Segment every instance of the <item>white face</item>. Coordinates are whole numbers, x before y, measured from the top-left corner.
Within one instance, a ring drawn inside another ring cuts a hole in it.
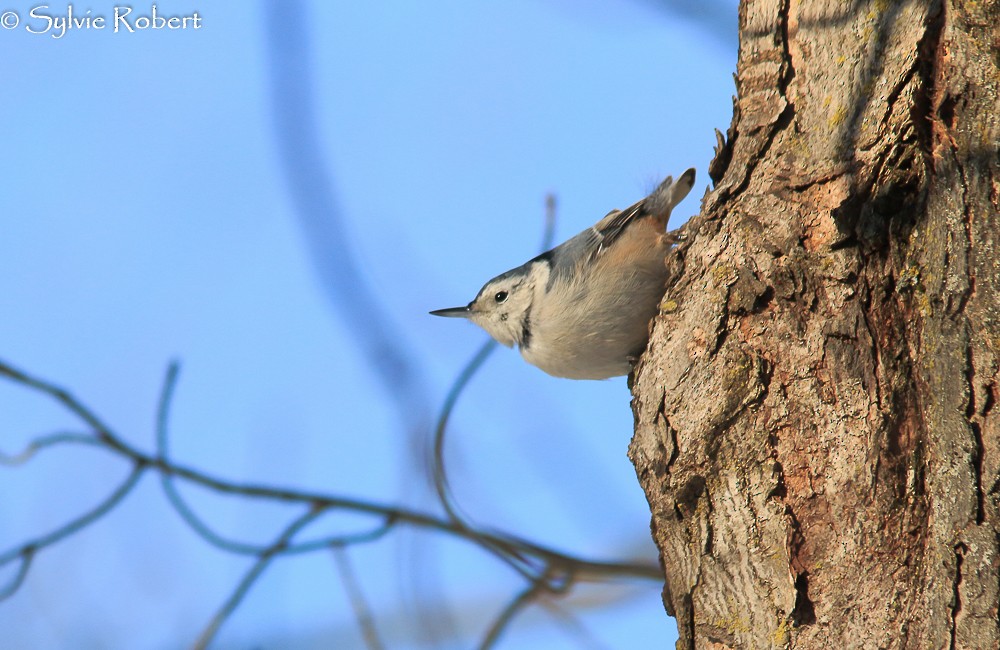
[[[522,342],[533,295],[534,283],[529,275],[524,273],[522,267],[497,277],[487,282],[469,306],[469,318],[484,329],[497,341],[508,347]]]
[[[515,344],[526,346],[532,304],[536,294],[536,287],[544,287],[549,275],[549,263],[537,259],[498,276],[487,282],[470,304],[466,307],[439,310],[430,313],[441,316],[468,318],[481,327],[495,340],[509,347]]]

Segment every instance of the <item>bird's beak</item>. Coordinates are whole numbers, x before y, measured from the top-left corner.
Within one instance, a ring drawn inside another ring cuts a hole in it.
[[[429,312],[432,315],[444,317],[459,318],[467,318],[471,317],[471,311],[469,306],[462,306],[464,307],[459,307],[436,310]]]

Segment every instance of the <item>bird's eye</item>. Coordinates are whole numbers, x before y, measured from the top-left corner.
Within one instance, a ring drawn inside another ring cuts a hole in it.
[[[501,291],[496,293],[494,297],[497,304],[502,303],[506,301],[508,297],[508,291]]]

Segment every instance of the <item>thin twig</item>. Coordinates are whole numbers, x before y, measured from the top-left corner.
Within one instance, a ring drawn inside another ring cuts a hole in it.
[[[350,560],[347,549],[343,545],[331,546],[331,551],[338,571],[363,636],[366,646],[370,650],[382,650],[384,646],[379,637],[371,609],[367,602]]]
[[[0,567],[20,557],[24,557],[50,545],[54,544],[75,533],[98,520],[116,506],[133,488],[144,471],[145,467],[142,463],[135,463],[131,471],[124,481],[106,498],[95,507],[51,532],[33,539],[22,546],[13,548],[0,554]],[[27,571],[26,567],[22,567],[22,571]]]
[[[220,628],[240,603],[254,583],[268,566],[275,556],[279,555],[296,533],[311,522],[318,516],[317,512],[310,510],[291,522],[273,544],[260,554],[257,560],[250,568],[224,603],[210,621],[192,647],[196,650],[204,650],[216,636]]]
[[[133,468],[126,480],[98,506],[52,532],[35,538],[0,554],[0,566],[19,559],[21,564],[14,578],[0,593],[4,598],[9,597],[23,584],[36,552],[69,536],[99,519],[127,496],[145,471],[154,470],[163,478],[178,479],[225,495],[307,506],[310,513],[307,524],[329,511],[345,510],[377,517],[379,523],[370,530],[327,537],[298,543],[264,547],[218,539],[227,549],[261,558],[313,551],[333,545],[346,545],[377,540],[400,523],[465,539],[504,560],[540,589],[556,591],[562,587],[548,577],[558,572],[573,579],[563,580],[563,588],[572,581],[635,578],[662,581],[661,569],[653,565],[625,562],[600,562],[575,557],[513,535],[497,531],[471,529],[449,518],[442,518],[416,511],[348,497],[268,486],[227,481],[176,463],[167,458],[168,413],[177,378],[176,365],[168,371],[157,413],[158,452],[154,457],[130,446],[101,422],[94,413],[67,390],[18,370],[0,360],[0,376],[51,397],[94,429],[95,436],[61,433],[37,437],[27,448],[36,450],[66,444],[95,445],[130,462]],[[182,500],[172,498],[171,502],[189,526],[200,519],[186,516]]]
[[[479,646],[479,650],[490,650],[500,638],[515,616],[529,605],[545,591],[545,579],[533,580],[530,585],[509,602],[489,628],[485,637]]]
[[[435,428],[433,451],[433,478],[439,500],[449,518],[457,524],[470,528],[469,520],[460,513],[449,486],[444,460],[444,446],[446,429],[452,412],[459,398],[470,381],[497,347],[496,341],[491,338],[484,343],[470,360],[462,369],[447,394]]]
[[[220,493],[250,497],[279,502],[313,504],[317,507],[336,508],[393,518],[399,522],[421,528],[447,533],[474,541],[484,540],[501,547],[533,554],[547,561],[560,561],[576,567],[582,572],[594,577],[617,574],[627,577],[636,577],[662,580],[662,573],[658,567],[650,564],[610,563],[589,561],[567,555],[545,546],[522,539],[516,536],[489,532],[472,533],[448,520],[413,510],[345,497],[269,486],[229,482],[177,464],[154,464],[153,467]]]
[[[438,497],[446,512],[453,521],[468,523],[466,519],[460,514],[448,483],[443,454],[446,429],[452,412],[459,398],[468,384],[496,348],[496,341],[490,337],[464,366],[450,387],[437,419],[434,436],[432,473]],[[555,194],[546,194],[543,233],[540,249],[544,251],[551,247],[555,234],[556,214],[557,204]]]
[[[460,511],[449,485],[444,458],[444,448],[447,426],[458,399],[472,379],[496,348],[496,341],[489,338],[463,367],[449,389],[437,419],[433,442],[432,474],[438,498],[448,517],[455,525],[473,537],[485,548],[493,553],[529,581],[535,581],[546,572],[546,565],[537,563],[520,552],[517,544],[498,547],[492,544],[490,538],[474,526],[469,518]],[[554,240],[556,219],[556,196],[550,193],[546,196],[543,232],[540,249],[544,251],[551,247]]]
[[[236,554],[257,556],[267,551],[270,547],[228,539],[217,533],[199,517],[183,498],[173,481],[173,474],[161,472],[161,483],[169,502],[189,526],[200,536],[213,546]],[[281,550],[283,555],[299,554],[318,550],[334,544],[342,545],[374,541],[388,532],[397,519],[389,514],[384,520],[371,530],[327,537],[287,546]],[[163,465],[169,465],[168,450],[168,424],[170,409],[179,373],[179,363],[171,362],[168,367],[158,403],[156,423],[157,458]],[[331,510],[332,506],[314,504],[317,516]]]
[[[71,432],[56,432],[33,439],[26,448],[17,454],[10,455],[0,451],[0,465],[15,466],[23,464],[32,459],[36,453],[48,447],[64,444],[77,444],[97,446],[104,446],[104,442],[91,434]]]
[[[556,563],[550,563],[545,571],[530,581],[529,586],[510,601],[494,622],[480,646],[480,650],[487,650],[495,644],[509,625],[515,616],[534,601],[547,593],[554,594],[563,594],[569,591],[575,580],[574,573],[559,569]]]
[[[607,646],[600,642],[588,628],[571,612],[550,599],[542,599],[538,605],[552,616],[566,632],[576,639],[580,646],[594,650],[607,650]]]
[[[103,442],[115,449],[135,458],[138,452],[113,433],[111,429],[93,412],[67,391],[48,382],[43,381],[15,368],[8,364],[0,362],[0,376],[5,376],[13,381],[26,387],[51,397],[90,426],[96,436]]]
[[[25,578],[29,570],[34,555],[35,547],[25,547],[17,557],[20,561],[17,571],[12,579],[0,592],[0,602],[10,597],[19,589]]]
[[[663,575],[655,565],[620,562],[596,562],[574,557],[512,535],[485,531],[471,532],[455,525],[452,521],[413,510],[349,497],[270,486],[228,481],[177,463],[143,453],[127,445],[113,442],[119,438],[109,431],[102,440],[104,449],[121,456],[136,464],[137,470],[149,469],[181,479],[219,493],[293,504],[297,503],[321,509],[341,509],[377,516],[391,523],[400,523],[462,537],[474,542],[484,540],[499,547],[536,556],[546,562],[560,562],[593,579],[612,575],[659,580]],[[55,398],[69,410],[87,421],[97,421],[89,409],[69,392],[45,381],[16,370],[10,365],[0,360],[0,375]],[[314,544],[321,545],[318,539]]]
[[[448,421],[459,396],[496,347],[496,342],[490,338],[480,348],[471,360],[465,365],[453,384],[447,395],[435,429],[433,454],[433,468],[432,472],[438,497],[452,525],[503,561],[528,580],[533,580],[543,571],[544,567],[532,566],[530,561],[517,551],[517,544],[499,546],[494,544],[488,535],[484,535],[460,510],[449,486],[444,461],[444,444]]]
[[[212,545],[232,553],[250,555],[259,555],[266,551],[266,547],[230,540],[216,533],[199,517],[181,496],[173,480],[174,476],[166,472],[160,472],[161,485],[169,502],[187,524],[200,536]],[[156,442],[157,460],[164,465],[169,465],[168,440],[168,423],[171,405],[179,373],[179,363],[173,360],[168,367],[159,398],[156,416]]]
[[[553,193],[548,193],[545,198],[545,219],[542,238],[540,247],[543,252],[551,248],[553,245],[555,237],[555,230],[557,219],[557,196]]]
[[[328,302],[351,333],[351,338],[364,353],[364,357],[405,429],[426,435],[428,397],[425,392],[422,369],[413,359],[406,342],[406,332],[397,325],[392,311],[386,308],[373,291],[346,231],[344,214],[336,195],[332,170],[322,146],[312,78],[312,51],[309,30],[302,27],[308,22],[309,7],[299,0],[273,0],[265,4],[267,15],[266,45],[270,74],[269,91],[279,158],[289,188],[291,201],[305,236],[304,241]]]

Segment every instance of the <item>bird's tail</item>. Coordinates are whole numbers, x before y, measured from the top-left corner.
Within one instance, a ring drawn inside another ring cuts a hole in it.
[[[646,210],[651,214],[662,220],[665,225],[672,209],[687,196],[693,186],[695,179],[695,168],[689,168],[675,182],[672,177],[667,177],[646,200]]]

